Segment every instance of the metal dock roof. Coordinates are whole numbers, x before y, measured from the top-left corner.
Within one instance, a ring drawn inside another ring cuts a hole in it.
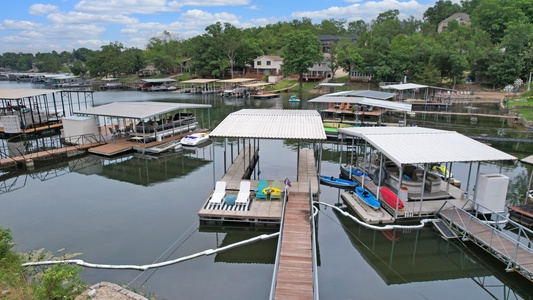
[[[60,92],[63,90],[47,89],[0,89],[0,99],[13,100],[38,96]]]
[[[470,162],[487,161],[516,160],[517,158],[513,156],[458,133],[454,131],[449,131],[418,127],[354,127],[352,128],[338,128],[339,132],[349,136],[354,136],[362,138],[373,146],[398,165],[422,163],[449,162]]]
[[[326,140],[326,136],[321,117],[319,113],[315,110],[290,110],[268,109],[242,109],[227,116],[210,134],[211,137],[246,138],[277,139],[316,140]]]
[[[206,108],[211,108],[211,104],[199,104],[177,103],[155,102],[116,102],[91,108],[81,111],[74,112],[75,114],[84,115],[90,115],[114,117],[118,117],[140,119],[145,119],[181,109]]]

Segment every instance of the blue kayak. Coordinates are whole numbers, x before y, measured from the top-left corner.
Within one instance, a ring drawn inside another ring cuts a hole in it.
[[[355,187],[355,192],[359,199],[371,207],[376,210],[380,208],[380,203],[374,195],[369,192],[364,188],[359,186]]]
[[[320,175],[320,182],[323,184],[335,187],[344,188],[355,188],[357,185],[357,183],[353,181],[345,179],[337,178],[338,177]]]

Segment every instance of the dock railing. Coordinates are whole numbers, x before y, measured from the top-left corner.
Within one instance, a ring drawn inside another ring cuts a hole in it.
[[[276,255],[274,266],[273,275],[271,285],[270,296],[269,300],[273,300],[275,299],[277,280],[277,275],[279,268],[279,264],[282,244],[283,234],[283,230],[285,218],[286,205],[287,199],[287,192],[285,192],[283,197],[282,216],[280,221],[280,225]]]
[[[311,211],[310,220],[311,231],[312,249],[312,260],[313,282],[313,295],[315,300],[319,299],[318,276],[317,258],[316,243],[316,229],[315,218],[318,213],[318,208],[313,205],[312,183],[310,180],[309,185],[309,198]]]
[[[491,253],[501,260],[506,264],[506,271],[512,271],[517,270],[527,277],[533,280],[533,272],[526,267],[521,265],[519,261],[524,259],[524,254],[531,258],[533,255],[533,244],[531,238],[533,235],[533,231],[511,220],[505,214],[494,212],[480,204],[478,204],[469,199],[462,209],[446,201],[436,215],[443,217],[449,221],[451,226],[456,228],[462,231],[462,238],[470,240]],[[473,213],[467,211],[463,208],[468,206],[468,201],[473,209]],[[478,224],[484,225],[483,230],[475,229]],[[488,213],[477,213],[481,210]],[[505,225],[504,229],[499,226]],[[488,216],[492,216],[491,220]]]

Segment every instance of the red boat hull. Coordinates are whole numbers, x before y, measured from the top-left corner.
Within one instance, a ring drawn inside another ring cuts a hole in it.
[[[396,209],[397,205],[399,210],[404,209],[404,205],[402,200],[399,199],[399,196],[392,191],[388,188],[387,187],[383,187],[379,190],[383,200],[390,206],[395,209]]]

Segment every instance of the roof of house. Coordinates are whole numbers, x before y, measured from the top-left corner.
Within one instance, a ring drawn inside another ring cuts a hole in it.
[[[262,55],[264,56],[260,56],[254,59],[255,60],[253,61],[258,60],[262,58],[269,58],[274,61],[283,61],[283,58],[279,56],[271,55]]]

